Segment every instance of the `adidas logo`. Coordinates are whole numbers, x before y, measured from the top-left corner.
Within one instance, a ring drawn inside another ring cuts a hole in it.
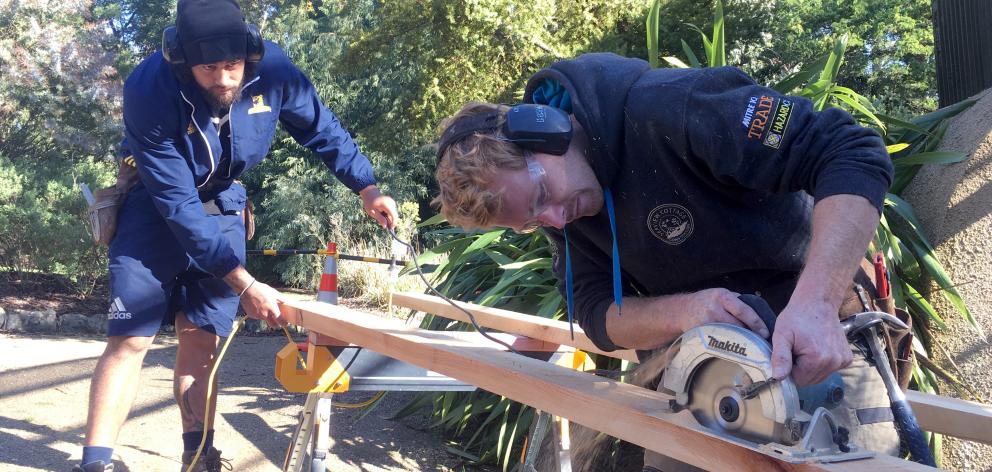
[[[108,320],[124,320],[132,318],[132,313],[128,312],[124,306],[124,305],[119,297],[116,297],[112,303],[108,311]]]

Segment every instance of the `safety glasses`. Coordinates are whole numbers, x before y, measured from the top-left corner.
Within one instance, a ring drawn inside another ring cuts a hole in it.
[[[547,174],[544,168],[533,156],[530,152],[525,152],[524,156],[527,164],[528,173],[533,187],[535,189],[529,211],[528,222],[519,228],[512,228],[517,234],[526,234],[534,232],[543,225],[538,218],[547,208],[550,197],[547,182]]]

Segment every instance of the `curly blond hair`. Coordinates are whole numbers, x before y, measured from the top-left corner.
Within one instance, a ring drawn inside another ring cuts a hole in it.
[[[435,173],[440,193],[432,200],[432,205],[438,208],[451,224],[468,229],[483,229],[491,227],[492,220],[502,209],[502,189],[491,189],[497,171],[526,169],[527,165],[521,148],[504,139],[500,130],[505,119],[505,111],[500,110],[500,105],[481,102],[470,102],[452,117],[442,121],[441,134],[459,120],[497,110],[499,114],[497,129],[490,132],[477,132],[449,146],[439,160]]]

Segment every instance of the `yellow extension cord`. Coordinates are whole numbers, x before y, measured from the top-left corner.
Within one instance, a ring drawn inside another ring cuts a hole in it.
[[[215,376],[221,362],[232,339],[244,323],[245,317],[238,317],[231,332],[226,339],[212,366],[208,379],[204,416],[205,425],[197,451],[185,472],[191,472],[201,456],[206,440],[208,428],[206,426],[207,419],[210,415],[211,401]],[[361,409],[373,404],[384,396],[385,391],[380,391],[369,400],[355,404],[335,402],[331,405],[345,409]],[[396,281],[391,281],[393,286],[389,289],[389,313],[387,317],[391,318],[392,312],[392,294],[394,290]],[[345,373],[344,369],[338,376],[323,389],[326,393]],[[285,325],[281,327],[290,344],[296,344]],[[302,368],[306,370],[306,363],[298,348],[296,352]]]
[[[185,472],[192,472],[202,453],[206,441],[208,428],[207,427],[207,420],[210,416],[211,400],[214,393],[213,388],[215,376],[221,362],[231,341],[244,322],[244,317],[238,317],[235,322],[232,331],[227,337],[217,357],[214,362],[208,377],[204,416],[204,423],[205,425],[197,451]],[[212,420],[208,426],[213,426]]]
[[[210,415],[211,402],[210,400],[214,393],[213,388],[215,378],[221,362],[232,339],[244,323],[245,317],[240,317],[236,319],[232,330],[225,340],[218,355],[213,364],[208,378],[204,416],[205,427],[207,419]],[[371,405],[383,397],[385,392],[381,391],[367,401],[353,404],[345,403],[333,403],[333,406],[346,409],[360,409]],[[202,453],[206,441],[208,428],[204,427],[199,446],[186,472],[192,472]],[[290,344],[296,344],[286,326],[280,326]],[[323,389],[326,393],[345,373],[344,369],[338,376]],[[306,370],[306,363],[298,348],[296,352],[301,366]]]

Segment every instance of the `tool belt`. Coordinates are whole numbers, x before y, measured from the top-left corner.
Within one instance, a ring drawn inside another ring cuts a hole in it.
[[[886,352],[890,366],[902,390],[906,391],[912,376],[912,369],[914,358],[912,343],[913,338],[912,329],[912,320],[908,312],[896,308],[892,297],[879,298],[877,291],[873,265],[866,259],[862,259],[861,264],[848,292],[848,296],[842,304],[838,316],[843,320],[855,314],[868,310],[881,311],[895,316],[907,325],[907,329],[897,328],[888,323],[882,323],[883,341],[886,347]]]
[[[94,203],[88,207],[88,217],[90,224],[91,233],[97,245],[109,246],[115,234],[120,209],[126,199],[128,192],[139,182],[139,177],[133,157],[129,156],[121,160],[119,166],[117,180],[114,185],[94,192]],[[243,212],[246,240],[250,240],[254,237],[255,223],[252,203],[250,199],[246,199],[245,207]],[[223,213],[214,199],[203,202],[205,214],[214,215]]]
[[[120,161],[117,179],[114,185],[94,192],[94,203],[90,205],[88,211],[91,233],[97,245],[109,246],[116,232],[118,213],[126,198],[129,191],[140,180],[132,156],[128,156]]]
[[[244,223],[246,240],[250,240],[253,238],[255,230],[255,221],[252,201],[246,197],[245,206],[243,210]],[[211,199],[202,202],[204,210],[207,215],[218,215],[225,214],[224,210],[218,205],[216,199]]]

